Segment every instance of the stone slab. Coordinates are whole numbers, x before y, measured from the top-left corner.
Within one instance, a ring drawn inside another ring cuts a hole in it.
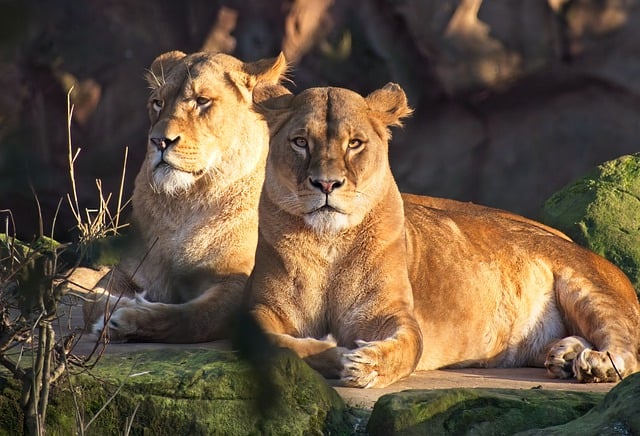
[[[585,384],[572,380],[560,380],[549,378],[544,368],[466,368],[416,372],[409,377],[385,388],[369,389],[348,388],[339,386],[337,380],[328,380],[331,384],[349,405],[370,410],[379,397],[385,394],[410,389],[480,388],[535,389],[542,389],[593,392],[607,392],[614,387],[615,383],[595,384]],[[230,349],[230,344],[226,341],[215,341],[201,344],[164,344],[142,343],[112,343],[103,348],[105,353],[123,353],[154,349],[174,350],[197,349]],[[75,305],[63,306],[64,315],[58,325],[59,333],[64,335],[82,328],[81,310]],[[92,335],[82,334],[72,352],[79,355],[89,355],[96,345],[96,338]],[[98,345],[97,353],[102,350],[102,346]]]

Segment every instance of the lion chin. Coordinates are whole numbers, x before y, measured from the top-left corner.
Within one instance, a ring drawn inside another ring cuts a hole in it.
[[[305,223],[315,232],[318,234],[327,234],[334,235],[339,233],[349,227],[350,227],[350,221],[348,215],[327,206],[321,208],[305,215],[304,218]]]
[[[170,196],[174,196],[189,190],[204,172],[189,172],[177,169],[165,163],[162,163],[153,170],[152,185],[153,190],[158,193],[163,193]]]

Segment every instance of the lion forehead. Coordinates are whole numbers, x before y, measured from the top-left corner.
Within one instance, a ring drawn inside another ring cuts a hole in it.
[[[290,125],[294,129],[303,129],[310,134],[326,139],[352,135],[356,133],[372,133],[374,129],[367,104],[363,97],[351,90],[331,87],[327,88],[309,88],[297,96],[292,104],[293,114]]]
[[[229,56],[219,54],[215,55],[203,53],[197,53],[188,56],[181,60],[178,65],[166,72],[162,72],[162,76],[158,79],[160,83],[157,90],[162,94],[168,97],[186,94],[188,96],[200,92],[206,91],[211,92],[215,91],[220,92],[226,89],[224,85],[227,81],[226,77],[228,71],[241,70],[242,64],[235,58],[227,59]]]

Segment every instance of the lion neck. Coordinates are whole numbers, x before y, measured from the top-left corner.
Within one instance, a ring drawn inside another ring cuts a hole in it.
[[[264,178],[264,169],[266,157],[266,140],[264,140],[264,159],[258,161],[251,171],[245,171],[242,176],[235,178],[232,182],[220,183],[218,178],[225,176],[221,174],[206,174],[201,177],[189,188],[172,195],[155,190],[151,185],[148,171],[140,171],[137,177],[132,199],[133,209],[133,221],[147,241],[153,240],[159,235],[166,235],[172,232],[184,232],[185,226],[195,233],[206,227],[218,228],[224,231],[228,227],[240,221],[257,228],[257,212],[260,193]]]

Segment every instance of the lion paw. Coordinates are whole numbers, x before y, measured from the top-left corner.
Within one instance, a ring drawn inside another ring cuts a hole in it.
[[[578,355],[584,350],[592,346],[588,341],[578,336],[571,336],[560,340],[551,347],[548,353],[544,364],[548,372],[552,377],[564,379],[570,378],[574,376],[574,362]]]
[[[118,302],[112,313],[106,317],[108,332],[108,337],[111,342],[122,342],[135,335],[138,330],[138,322],[141,312],[146,312],[146,306],[152,304],[145,300],[143,296],[138,296],[132,300],[132,298],[122,297]],[[92,332],[99,336],[105,328],[105,317],[102,317],[92,325]]]
[[[377,370],[379,358],[379,353],[375,342],[369,342],[358,340],[355,341],[358,348],[345,352],[342,356],[343,369],[340,376],[342,382],[347,386],[352,387],[369,388],[379,385],[379,374]]]
[[[622,378],[620,371],[624,371],[624,363],[622,359],[614,358],[611,354],[590,349],[586,349],[577,356],[573,363],[573,371],[578,381],[585,383],[615,382]]]

